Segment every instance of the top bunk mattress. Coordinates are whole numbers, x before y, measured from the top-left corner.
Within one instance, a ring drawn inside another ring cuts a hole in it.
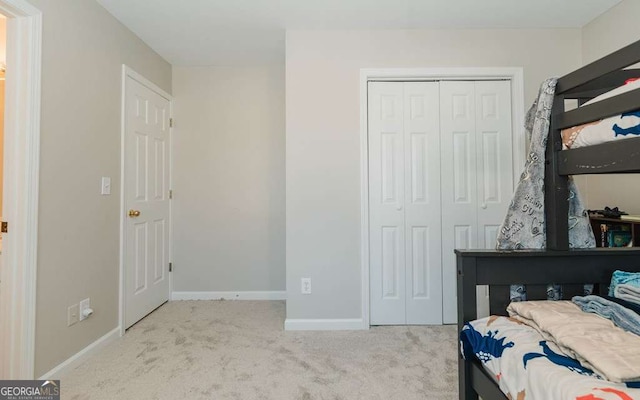
[[[600,144],[610,141],[624,139],[640,137],[640,103],[637,110],[581,125],[562,130],[563,149],[572,149]],[[583,105],[588,105],[630,91],[640,88],[640,78],[595,98]]]

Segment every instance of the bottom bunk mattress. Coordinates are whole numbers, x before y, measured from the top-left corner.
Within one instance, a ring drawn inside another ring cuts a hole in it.
[[[566,399],[577,400],[625,400],[640,399],[640,382],[615,383],[604,380],[590,369],[584,367],[575,359],[565,356],[554,342],[545,340],[539,332],[515,319],[501,316],[492,316],[467,323],[461,333],[461,350],[465,359],[477,358],[488,372],[493,376],[501,390],[508,398],[516,400],[562,400]]]

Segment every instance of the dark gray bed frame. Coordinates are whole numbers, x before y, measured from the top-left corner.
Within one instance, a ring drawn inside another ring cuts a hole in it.
[[[628,248],[616,249],[601,248],[594,249],[559,251],[512,251],[471,250],[467,251],[456,250],[457,257],[458,291],[458,327],[460,331],[465,323],[477,319],[476,302],[476,285],[489,285],[490,301],[490,313],[494,315],[505,315],[505,309],[509,302],[509,284],[527,284],[527,298],[531,300],[547,299],[546,288],[547,283],[563,284],[564,299],[582,293],[582,283],[595,283],[597,293],[606,294],[612,272],[617,269],[640,272],[640,249]],[[459,398],[466,400],[477,400],[479,395],[485,400],[506,400],[507,398],[498,387],[494,380],[483,368],[477,360],[465,361],[460,355],[459,364]]]
[[[640,70],[623,69],[640,61],[640,40],[599,60],[560,78],[557,84],[546,154],[545,195],[547,250],[524,251],[456,250],[457,262],[457,286],[458,326],[459,330],[468,322],[477,318],[476,303],[476,285],[489,285],[490,314],[505,315],[509,299],[509,284],[527,284],[527,298],[531,300],[546,299],[546,284],[562,284],[564,299],[583,293],[583,283],[594,283],[596,293],[606,294],[612,272],[617,269],[640,272],[640,248],[608,248],[569,250],[568,231],[568,175],[618,173],[640,173],[640,137],[583,148],[563,151],[560,130],[610,116],[640,109],[640,89],[565,113],[564,99],[576,99],[581,103],[621,85],[630,77],[640,77]],[[486,400],[507,399],[494,380],[483,368],[477,360],[465,360],[459,356],[459,398],[463,400],[477,400],[479,396]]]

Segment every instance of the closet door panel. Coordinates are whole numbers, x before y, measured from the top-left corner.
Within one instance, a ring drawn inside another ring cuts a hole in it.
[[[368,87],[369,133],[369,189],[370,227],[370,321],[371,325],[406,324],[406,308],[405,303],[406,291],[404,206],[405,202],[405,151],[403,88],[403,82],[371,82]]]
[[[497,231],[503,220],[512,197],[513,189],[512,123],[511,118],[511,86],[510,81],[481,81],[475,83],[477,116],[476,121],[476,128],[478,137],[477,148],[477,170],[478,178],[477,193],[479,206],[478,213],[478,243],[484,245],[488,248],[495,248]]]
[[[405,216],[406,292],[406,324],[442,324],[441,242],[440,155],[439,109],[439,82],[404,82],[404,133],[405,155],[404,173],[405,187]]]
[[[498,229],[504,218],[512,196],[513,188],[512,122],[511,115],[511,81],[480,81],[475,83],[476,103],[477,160],[478,183],[477,187],[478,209],[478,242],[479,246],[489,249],[495,248]],[[477,295],[478,313],[479,317],[489,315],[488,287],[478,287]]]
[[[456,298],[456,277],[454,249],[477,248],[477,237],[477,156],[475,83],[462,81],[447,81],[440,83],[441,166],[442,250],[443,314],[443,323],[455,323],[457,319]]]

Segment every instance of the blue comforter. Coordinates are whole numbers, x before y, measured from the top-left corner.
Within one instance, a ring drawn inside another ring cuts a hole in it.
[[[612,321],[616,326],[640,336],[640,315],[633,310],[622,305],[618,302],[615,302],[596,295],[591,295],[587,296],[575,296],[571,300],[580,307],[583,311],[597,314]]]

